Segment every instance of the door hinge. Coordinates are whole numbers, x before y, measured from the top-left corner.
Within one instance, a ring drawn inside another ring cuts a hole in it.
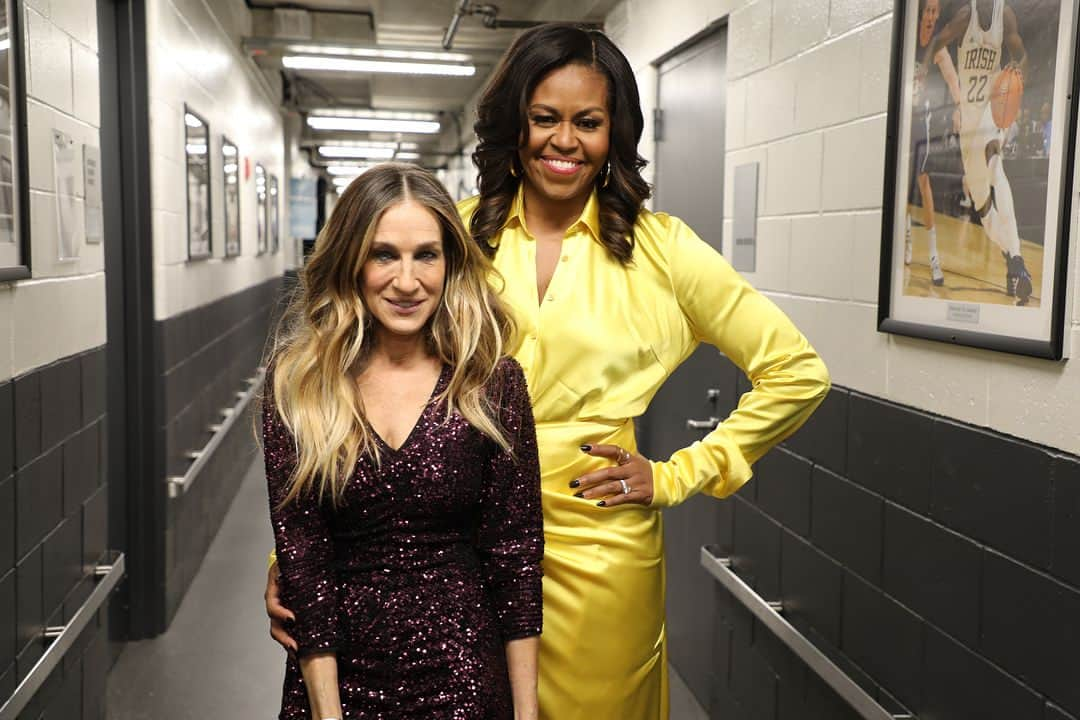
[[[653,140],[656,142],[662,141],[663,139],[664,111],[658,107],[653,109]]]

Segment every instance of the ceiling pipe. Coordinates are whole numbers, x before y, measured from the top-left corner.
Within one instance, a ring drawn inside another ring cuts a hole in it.
[[[270,10],[278,9],[303,10],[313,14],[329,14],[362,16],[367,18],[372,31],[376,30],[374,13],[370,10],[354,9],[336,9],[312,7],[302,2],[277,2],[273,0],[258,2],[251,0],[244,0],[249,9]]]
[[[540,20],[506,20],[498,18],[499,9],[497,5],[486,3],[474,3],[467,0],[460,0],[443,37],[442,46],[444,50],[450,50],[462,17],[466,15],[481,15],[483,26],[490,29],[523,29],[545,24],[550,21]],[[604,28],[602,23],[581,22],[576,24],[583,28],[600,29]]]
[[[454,36],[455,36],[462,17],[469,10],[470,4],[469,0],[460,0],[456,8],[442,39],[442,46],[445,51],[451,49]]]

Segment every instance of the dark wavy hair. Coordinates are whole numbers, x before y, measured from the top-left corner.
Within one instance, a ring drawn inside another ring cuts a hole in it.
[[[580,64],[601,72],[607,78],[610,137],[607,174],[602,171],[597,175],[601,241],[613,258],[624,264],[631,263],[634,246],[634,225],[643,201],[651,195],[650,187],[639,172],[648,163],[636,151],[644,126],[636,80],[628,60],[610,39],[600,31],[561,23],[550,23],[527,30],[516,39],[505,54],[479,100],[474,128],[479,141],[472,158],[478,170],[479,204],[470,222],[470,232],[486,253],[495,254],[488,241],[497,235],[505,222],[521,179],[511,174],[511,167],[520,175],[517,157],[523,137],[527,137],[526,109],[535,88],[548,73],[567,65]]]

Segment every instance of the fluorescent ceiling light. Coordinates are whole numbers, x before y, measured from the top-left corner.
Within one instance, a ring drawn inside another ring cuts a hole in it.
[[[331,175],[346,176],[350,176],[354,177],[359,175],[368,169],[368,166],[350,165],[329,165],[326,169]]]
[[[432,75],[469,77],[475,75],[476,69],[474,65],[437,63],[390,61],[386,60],[363,60],[335,57],[301,55],[295,56],[289,55],[282,58],[282,65],[288,69],[400,74],[415,75]]]
[[[395,159],[402,160],[418,160],[420,157],[420,153],[416,152],[400,152],[396,154]]]
[[[238,168],[238,163],[228,163],[223,166],[223,172],[227,174],[233,173],[237,172]]]
[[[0,41],[0,52],[7,51],[10,47],[10,38],[5,38]]]
[[[187,154],[194,155],[205,155],[207,151],[207,145],[203,144],[187,143],[185,147]]]
[[[190,113],[185,113],[185,124],[189,127],[198,128],[203,127],[204,123],[197,117]]]
[[[395,120],[366,117],[344,117],[308,116],[307,123],[312,129],[323,130],[418,133],[430,134],[440,132],[440,122],[411,120]]]
[[[225,156],[232,157],[237,154],[237,150],[236,146],[225,144],[222,147],[222,151]]]
[[[339,146],[320,146],[318,149],[320,154],[325,157],[350,158],[356,158],[386,160],[393,158],[396,149],[391,145],[390,147]]]
[[[354,118],[367,118],[399,120],[439,121],[439,114],[434,112],[387,110],[363,109],[316,108],[308,111],[309,116],[320,116]]]
[[[461,53],[455,53],[377,48],[363,48],[338,46],[306,45],[297,44],[286,47],[289,52],[310,55],[329,55],[409,60],[430,61],[447,63],[464,62],[471,60],[471,56]]]

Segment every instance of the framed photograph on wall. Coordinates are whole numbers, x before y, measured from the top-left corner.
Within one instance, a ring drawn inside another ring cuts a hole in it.
[[[224,205],[225,257],[231,257],[238,256],[241,251],[240,190],[239,154],[237,146],[226,137],[222,136],[221,141],[222,161],[224,184]]]
[[[899,334],[1052,359],[1063,357],[1076,114],[1076,12],[1080,0],[896,0],[895,6],[883,207],[878,330]]]
[[[270,174],[268,178],[268,218],[269,252],[273,254],[277,252],[280,244],[279,229],[279,210],[278,181],[276,175]]]
[[[210,136],[208,124],[204,119],[185,106],[184,116],[185,124],[185,156],[187,199],[188,237],[188,258],[192,260],[211,257],[212,252],[212,220],[210,178]]]
[[[29,172],[27,160],[27,113],[25,80],[27,76],[23,26],[23,0],[0,0],[0,282],[30,278],[30,251]]]
[[[256,252],[260,255],[267,251],[267,197],[268,193],[267,180],[267,173],[261,163],[255,164],[256,210],[256,219],[257,239]]]

